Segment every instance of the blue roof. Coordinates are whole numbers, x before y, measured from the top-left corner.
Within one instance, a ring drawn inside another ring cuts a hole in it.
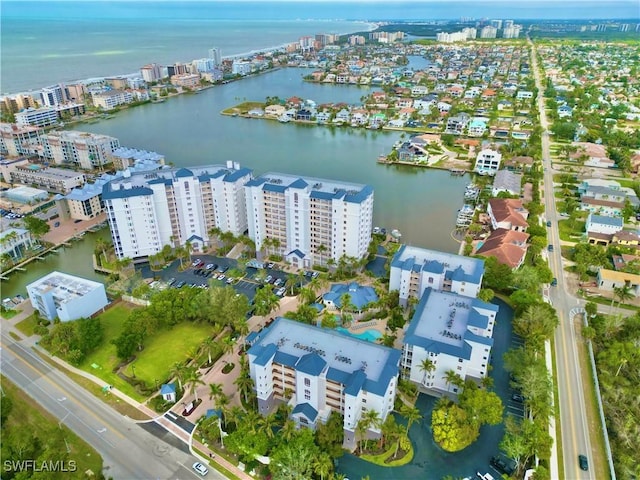
[[[259,345],[255,345],[252,349],[260,350],[260,352],[256,359],[254,363],[261,366],[265,366],[274,356],[278,348],[273,344],[269,344],[264,346]]]
[[[361,203],[366,200],[369,196],[373,194],[373,188],[369,185],[365,185],[359,192],[355,193],[349,193],[345,196],[344,201],[351,203]]]
[[[317,376],[322,372],[327,364],[325,360],[316,353],[309,353],[309,354],[302,356],[296,365],[296,370],[310,375]]]
[[[248,187],[259,186],[267,182],[265,178],[256,178],[247,182],[247,183],[244,185]]]
[[[293,409],[292,413],[293,415],[297,414],[301,414],[305,416],[309,421],[314,422],[316,420],[318,413],[309,403],[302,403],[304,404],[299,404]]]
[[[111,184],[104,184],[102,195],[103,200],[118,199],[134,197],[139,196],[146,196],[153,195],[153,191],[149,188],[145,187],[135,187],[126,189],[122,188],[114,190],[111,189]]]
[[[367,379],[366,374],[361,370],[356,370],[350,375],[345,383],[344,393],[347,395],[357,396],[360,391],[363,387]]]
[[[176,393],[176,388],[175,383],[172,383],[168,384],[163,384],[161,387],[160,391],[161,395]]]
[[[623,219],[619,217],[612,217],[608,216],[598,215],[591,214],[589,218],[590,223],[597,223],[602,225],[606,225],[618,227],[623,228]]]
[[[150,185],[159,184],[170,185],[173,183],[171,179],[169,178],[155,178],[157,179],[153,179],[147,182]]]
[[[263,184],[263,190],[276,192],[283,193],[287,190],[287,186],[283,185],[276,185],[268,183]]]
[[[298,179],[289,185],[290,188],[304,189],[304,188],[308,187],[308,183],[306,182],[301,178]]]
[[[175,176],[176,178],[187,177],[193,177],[194,175],[192,171],[186,168],[181,168],[175,172]]]
[[[234,182],[247,175],[251,175],[252,171],[251,169],[245,168],[244,167],[239,169],[225,175],[224,180],[226,182]]]
[[[189,242],[198,241],[202,242],[204,241],[200,236],[193,234],[195,235],[190,236],[187,240]]]
[[[332,285],[330,292],[323,294],[323,300],[330,301],[339,308],[342,308],[342,304],[341,297],[345,294],[349,294],[351,303],[360,311],[367,304],[377,301],[378,297],[374,289],[369,286],[361,286],[355,282],[348,284],[336,284]]]
[[[301,251],[299,249],[295,249],[287,254],[287,256],[292,255],[294,255],[301,259],[305,258],[306,255]]]
[[[246,336],[245,341],[248,344],[253,344],[256,339],[257,339],[259,335],[258,332],[253,331],[255,332],[251,332]]]

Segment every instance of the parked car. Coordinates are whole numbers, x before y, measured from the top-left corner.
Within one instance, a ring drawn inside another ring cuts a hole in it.
[[[547,227],[551,227],[552,225],[551,221],[547,221],[546,224]]]
[[[170,278],[167,280],[167,284],[170,286],[172,286],[175,282],[176,281],[175,278]]]
[[[269,262],[266,266],[267,269],[271,269],[273,268],[275,264],[273,262]]]
[[[582,455],[578,455],[579,465],[582,471],[588,471],[589,467],[588,466],[588,460],[586,456],[581,454]]]
[[[548,250],[549,252],[553,252],[554,250],[554,248],[552,244],[549,244],[548,246]]]
[[[186,282],[184,281],[179,281],[175,286],[177,287],[175,288],[180,288],[184,286]]]
[[[218,276],[218,280],[220,281],[222,281],[226,278],[225,274],[221,274]]]
[[[274,282],[274,285],[277,286],[281,286],[283,284],[283,280],[281,278],[277,278]]]
[[[211,263],[206,265],[206,269],[209,270],[215,269],[217,266],[215,264]]]
[[[511,475],[514,471],[513,467],[505,460],[497,456],[493,456],[490,460],[490,464],[497,470],[501,473],[508,474],[506,475]]]
[[[194,267],[196,268],[201,266],[204,262],[202,260],[198,259],[197,259],[192,262],[192,267]]]
[[[265,283],[271,283],[273,281],[273,277],[272,275],[268,275],[265,279]]]
[[[558,283],[556,278],[554,277],[551,281],[550,285],[553,286],[557,286]]]
[[[279,287],[275,292],[276,295],[278,296],[282,296],[284,295],[286,291],[285,287]]]
[[[513,401],[519,402],[520,403],[524,402],[525,398],[522,394],[513,394],[511,397]]]
[[[195,472],[204,477],[208,474],[208,470],[203,464],[199,462],[195,462],[192,467]]]

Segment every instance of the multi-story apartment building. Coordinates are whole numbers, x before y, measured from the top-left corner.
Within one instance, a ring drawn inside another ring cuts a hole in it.
[[[0,99],[0,106],[3,110],[11,113],[15,113],[28,108],[36,108],[37,104],[33,97],[31,95],[23,94],[15,94],[17,95],[5,96]]]
[[[0,123],[0,154],[11,156],[33,155],[36,151],[40,143],[40,136],[44,134],[43,128],[32,126],[20,126],[16,124],[4,123]]]
[[[133,102],[134,98],[131,92],[123,90],[108,90],[110,91],[92,92],[92,98],[94,106],[103,108],[105,110],[111,110],[119,105],[127,104]]]
[[[29,125],[41,127],[49,126],[58,123],[58,111],[53,107],[32,108],[30,107],[14,114],[16,124],[23,126]]]
[[[66,194],[74,188],[81,186],[85,183],[86,179],[84,174],[80,172],[52,167],[46,167],[36,164],[32,164],[28,163],[10,165],[8,169],[8,173],[10,177],[11,183],[18,183],[40,187],[48,191],[53,192]]]
[[[19,228],[8,228],[1,232],[0,233],[0,256],[8,255],[13,262],[20,260],[28,249],[32,246],[33,242],[30,232],[28,230]]]
[[[40,100],[42,105],[52,107],[67,102],[66,90],[63,84],[61,84],[52,86],[43,88],[40,91]]]
[[[197,87],[200,83],[200,75],[193,73],[195,74],[189,73],[184,74],[179,74],[171,76],[170,79],[171,84],[176,86],[192,88]]]
[[[161,154],[155,152],[135,149],[133,148],[121,147],[116,149],[112,152],[111,161],[116,170],[123,170],[140,163],[153,163],[157,164],[159,168],[165,165],[165,157]]]
[[[220,48],[216,47],[212,47],[208,52],[209,57],[208,58],[212,60],[215,67],[220,66],[222,63],[222,57]]]
[[[158,64],[154,63],[150,64],[141,67],[140,72],[142,77],[145,82],[150,83],[156,82],[162,78],[162,67]]]
[[[211,231],[214,227],[238,235],[243,234],[247,228],[247,223],[244,186],[252,176],[251,171],[229,161],[226,167],[220,165],[160,170],[154,172],[126,173],[124,177],[110,182],[104,186],[102,196],[110,227],[116,254],[120,258],[128,257],[134,259],[147,257],[160,251],[164,245],[184,245],[189,241],[194,251],[200,251],[209,243]]]
[[[276,252],[284,256],[287,261],[298,267],[309,267],[315,264],[326,264],[330,258],[337,262],[343,256],[359,259],[365,257],[371,238],[374,194],[372,186],[323,179],[297,176],[278,173],[268,173],[246,184],[246,199],[249,236],[255,241],[257,251]]]
[[[459,388],[448,380],[446,372],[453,371],[464,380],[471,378],[478,381],[487,376],[493,342],[492,335],[498,307],[474,298],[465,297],[451,292],[443,292],[427,289],[421,299],[405,335],[402,356],[402,365],[403,376],[418,385],[421,390],[439,396],[444,394],[455,395],[459,393]],[[425,359],[431,362],[431,369],[424,369]]]
[[[31,304],[44,317],[52,321],[57,317],[63,322],[75,320],[82,318],[88,318],[108,304],[104,284],[79,277],[59,272],[53,272],[26,286]]]
[[[105,135],[89,133],[77,131],[58,131],[56,132],[51,132],[41,137],[43,147],[43,151],[42,155],[45,159],[54,161],[57,164],[69,164],[76,165],[83,169],[90,170],[103,166],[109,163],[112,152],[120,146],[118,139]]]
[[[488,26],[483,27],[481,30],[480,38],[496,38],[497,32],[497,28],[488,25]]]
[[[409,298],[421,298],[427,288],[455,293],[469,297],[476,297],[480,289],[484,272],[484,261],[479,259],[410,246],[402,245],[392,259],[390,271],[389,291],[398,290],[401,305],[406,306]]]
[[[333,410],[344,417],[344,448],[354,449],[356,442],[356,425],[366,410],[375,410],[382,422],[392,412],[395,397],[399,372],[400,351],[350,337],[337,332],[278,317],[267,329],[252,334],[246,339],[252,345],[248,352],[250,375],[254,382],[259,412],[263,415],[269,414],[279,402],[287,402],[292,408],[292,417],[298,425],[312,428],[326,421]],[[380,435],[379,427],[373,427],[368,434],[373,436]]]

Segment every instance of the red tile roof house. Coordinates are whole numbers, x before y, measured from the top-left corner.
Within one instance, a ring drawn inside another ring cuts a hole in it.
[[[519,268],[522,264],[526,256],[527,248],[527,241],[530,235],[524,232],[511,230],[503,228],[498,228],[486,239],[482,245],[476,252],[477,255],[495,257],[499,263],[507,265],[513,270]]]
[[[521,200],[517,199],[507,199],[491,198],[488,203],[487,212],[491,219],[492,227],[494,230],[500,228],[524,232],[528,227],[527,218],[529,212],[524,208]]]

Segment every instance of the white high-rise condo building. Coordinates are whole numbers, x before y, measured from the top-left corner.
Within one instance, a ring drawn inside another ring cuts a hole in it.
[[[470,298],[448,292],[439,292],[428,288],[422,296],[404,338],[402,361],[403,375],[419,386],[421,390],[440,396],[446,393],[455,394],[460,393],[458,388],[447,375],[447,371],[453,371],[464,380],[471,379],[478,381],[487,376],[493,342],[492,335],[498,307],[474,298]]]
[[[164,245],[184,245],[189,241],[194,251],[201,251],[209,242],[212,228],[231,232],[235,235],[242,235],[247,228],[244,184],[252,178],[251,170],[240,167],[238,163],[228,162],[226,166],[214,165],[190,168],[170,169],[132,174],[104,185],[102,196],[116,252],[118,258],[141,258],[158,253]]]
[[[212,47],[214,48],[209,49],[208,58],[212,59],[213,61],[214,66],[218,66],[222,64],[222,58],[220,49],[216,47]]]
[[[43,146],[43,153],[42,155],[45,159],[52,160],[57,164],[69,164],[76,165],[85,170],[91,170],[109,163],[112,152],[116,149],[120,147],[119,140],[109,136],[78,131],[53,131],[41,137],[41,141]]]
[[[344,256],[360,259],[366,255],[371,240],[374,193],[371,186],[324,179],[296,176],[278,173],[268,173],[247,183],[246,190],[247,215],[249,235],[254,241],[258,251],[283,255],[288,262],[298,267],[309,267],[315,264],[326,264],[330,258],[336,262]]]
[[[247,342],[252,345],[248,352],[250,372],[257,396],[259,413],[268,415],[278,403],[287,402],[292,408],[291,416],[299,426],[313,428],[327,420],[333,410],[343,416],[344,439],[343,446],[349,449],[356,448],[356,426],[367,410],[376,410],[381,425],[393,409],[399,373],[400,351],[344,335],[332,330],[320,328],[279,317],[272,325],[258,333],[252,333],[247,338]],[[380,426],[373,426],[368,433],[372,436],[380,436]]]
[[[398,290],[401,305],[406,306],[409,298],[421,298],[427,288],[452,292],[469,297],[476,297],[480,289],[484,271],[484,261],[479,259],[410,246],[402,245],[392,259],[390,271],[389,291]]]

